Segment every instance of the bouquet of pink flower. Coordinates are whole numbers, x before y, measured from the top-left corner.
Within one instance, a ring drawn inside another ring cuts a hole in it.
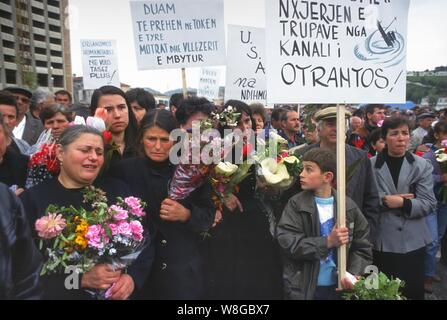
[[[84,203],[89,204],[93,210],[88,211],[83,208],[78,209],[73,207],[68,208],[51,205],[47,208],[46,215],[36,221],[35,228],[40,239],[40,250],[45,244],[45,253],[46,259],[41,274],[64,273],[66,266],[75,266],[79,272],[87,272],[96,264],[104,263],[109,264],[116,269],[123,269],[127,267],[136,259],[143,249],[145,237],[144,230],[141,220],[145,215],[144,208],[146,204],[136,197],[118,198],[116,204],[109,207],[104,192],[93,187],[87,187],[84,193]],[[106,291],[93,293],[96,298],[107,298]]]

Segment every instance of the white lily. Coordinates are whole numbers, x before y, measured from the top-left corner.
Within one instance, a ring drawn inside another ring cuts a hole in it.
[[[238,169],[238,166],[229,162],[221,162],[216,166],[215,170],[217,173],[226,176],[230,176],[234,174]]]
[[[273,185],[278,185],[285,182],[290,179],[290,176],[285,165],[282,163],[277,163],[275,159],[271,158],[267,158],[261,161],[261,172],[268,185],[275,186]]]
[[[439,162],[443,162],[447,161],[447,154],[443,153],[438,153],[436,157],[437,161]]]
[[[269,134],[269,140],[272,141],[273,141],[273,143],[287,144],[287,140],[282,137],[274,131],[271,131]]]

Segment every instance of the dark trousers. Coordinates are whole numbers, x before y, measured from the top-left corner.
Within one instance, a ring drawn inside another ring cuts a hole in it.
[[[378,267],[379,271],[384,273],[389,277],[398,278],[404,281],[405,285],[403,288],[402,293],[407,299],[416,300],[424,300],[424,267],[425,247],[420,248],[420,249],[404,254],[374,251],[373,254],[374,265]]]

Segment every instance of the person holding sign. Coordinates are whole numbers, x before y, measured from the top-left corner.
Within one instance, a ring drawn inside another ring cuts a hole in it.
[[[300,175],[300,181],[303,191],[290,199],[278,224],[276,236],[284,257],[284,264],[283,273],[285,298],[295,300],[334,300],[339,299],[339,295],[336,291],[337,285],[337,273],[336,248],[346,244],[348,253],[347,268],[350,273],[360,276],[372,261],[372,246],[369,240],[369,224],[353,200],[347,197],[347,205],[346,216],[348,228],[336,228],[337,216],[335,199],[337,194],[331,187],[336,175],[336,161],[334,153],[324,149],[312,149],[303,158],[304,169]],[[346,277],[342,282],[343,289],[351,289],[352,285]]]
[[[91,111],[94,115],[99,107],[105,111],[103,114],[107,130],[111,132],[112,138],[111,142],[106,147],[106,162],[104,166],[105,173],[109,167],[123,159],[132,157],[137,155],[135,143],[137,135],[137,122],[124,92],[119,88],[112,86],[104,86],[95,90],[92,96],[91,105]]]
[[[410,140],[410,126],[406,119],[395,117],[386,119],[382,127],[382,136],[386,142],[386,148],[377,156],[371,159],[377,180],[380,196],[381,194],[380,216],[376,234],[373,238],[374,250],[374,263],[383,273],[406,282],[402,293],[406,298],[420,300],[424,299],[424,261],[426,244],[431,243],[432,239],[426,223],[426,216],[436,209],[437,202],[433,191],[432,164],[426,160],[407,151]]]

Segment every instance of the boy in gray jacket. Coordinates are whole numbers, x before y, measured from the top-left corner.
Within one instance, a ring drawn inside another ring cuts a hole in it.
[[[336,228],[337,219],[335,193],[332,186],[336,173],[336,160],[334,154],[329,150],[318,148],[307,152],[303,158],[304,169],[300,175],[300,181],[303,191],[290,199],[277,226],[277,239],[283,254],[284,262],[283,279],[284,281],[285,299],[304,299],[309,300],[338,299],[340,295],[336,292],[337,284],[337,248],[347,243],[347,271],[354,275],[362,275],[366,267],[372,263],[372,246],[368,239],[369,235],[369,229],[368,222],[354,202],[347,196],[346,203],[346,222],[347,228]],[[352,287],[348,279],[343,279],[342,284],[346,289]]]

